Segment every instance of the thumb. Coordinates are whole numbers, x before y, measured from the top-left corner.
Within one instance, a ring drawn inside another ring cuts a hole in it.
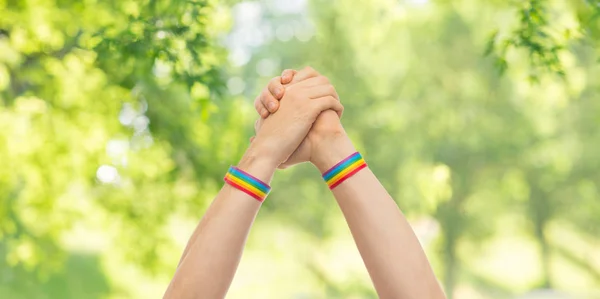
[[[336,97],[330,96],[327,96],[318,98],[310,100],[312,101],[313,109],[315,109],[317,113],[324,112],[322,111],[329,110],[333,110],[337,113],[340,118],[342,114],[344,109],[344,108],[340,101],[335,98]]]

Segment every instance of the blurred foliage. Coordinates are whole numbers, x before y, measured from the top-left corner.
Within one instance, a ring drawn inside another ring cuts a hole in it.
[[[583,293],[600,289],[600,217],[600,130],[600,68],[597,63],[600,26],[598,1],[427,1],[423,0],[329,1],[285,1],[237,2],[154,0],[130,1],[0,0],[0,293],[0,298],[120,298],[157,296],[171,277],[182,247],[198,219],[220,187],[222,173],[244,152],[255,115],[251,101],[271,76],[283,69],[311,65],[332,79],[346,108],[343,123],[375,172],[414,224],[448,293],[457,298],[504,298],[541,288]],[[234,298],[376,298],[336,204],[314,168],[304,165],[277,173],[272,194],[263,207],[230,294]]]
[[[217,14],[211,1],[58,1],[0,1],[0,156],[0,257],[0,294],[25,294],[57,273],[65,270],[64,264],[69,258],[64,248],[69,242],[67,232],[84,227],[95,229],[117,242],[109,248],[89,246],[86,250],[115,252],[152,273],[166,273],[178,259],[174,255],[166,262],[159,253],[174,248],[165,226],[176,213],[184,215],[201,208],[217,189],[223,167],[240,155],[245,142],[241,137],[245,132],[232,129],[243,125],[233,101],[225,102],[218,101],[223,90],[221,71],[225,51],[214,42],[229,21],[224,12]],[[201,188],[209,193],[200,194]]]
[[[571,19],[557,21],[557,17],[563,17],[558,10],[563,8],[562,5],[556,5],[556,1],[538,0],[528,0],[526,1],[515,1],[514,5],[518,11],[518,25],[508,36],[499,38],[499,30],[495,30],[490,39],[485,54],[497,53],[496,65],[501,73],[508,67],[506,56],[509,49],[525,49],[529,55],[531,69],[530,80],[538,83],[540,75],[549,72],[564,77],[565,73],[563,64],[558,53],[574,42],[581,41],[598,46],[597,38],[600,21],[600,1],[594,0],[571,1]]]

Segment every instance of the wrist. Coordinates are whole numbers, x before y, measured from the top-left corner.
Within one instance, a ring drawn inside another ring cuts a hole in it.
[[[355,152],[357,152],[351,141],[343,129],[342,130],[317,139],[312,142],[314,144],[311,157],[311,161],[318,169],[322,174],[339,162]]]
[[[278,165],[276,161],[267,154],[262,154],[261,151],[251,146],[246,152],[241,159],[237,166],[237,167],[246,172],[266,183],[269,184]]]

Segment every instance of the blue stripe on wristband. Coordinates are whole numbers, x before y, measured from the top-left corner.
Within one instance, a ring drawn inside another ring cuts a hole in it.
[[[323,174],[323,178],[326,182],[327,181],[339,173],[347,167],[357,161],[361,159],[362,159],[362,157],[359,152],[356,152],[338,163],[331,168],[326,172]]]

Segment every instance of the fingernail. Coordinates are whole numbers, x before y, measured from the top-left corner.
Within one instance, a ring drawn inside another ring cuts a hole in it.
[[[282,78],[283,81],[288,81],[289,77],[289,75],[285,74],[287,75],[283,75]]]
[[[273,102],[269,102],[271,103],[268,103],[268,108],[272,113],[275,110],[276,106],[277,105]]]
[[[282,89],[280,88],[276,88],[275,91],[275,96],[280,97],[282,93]]]

